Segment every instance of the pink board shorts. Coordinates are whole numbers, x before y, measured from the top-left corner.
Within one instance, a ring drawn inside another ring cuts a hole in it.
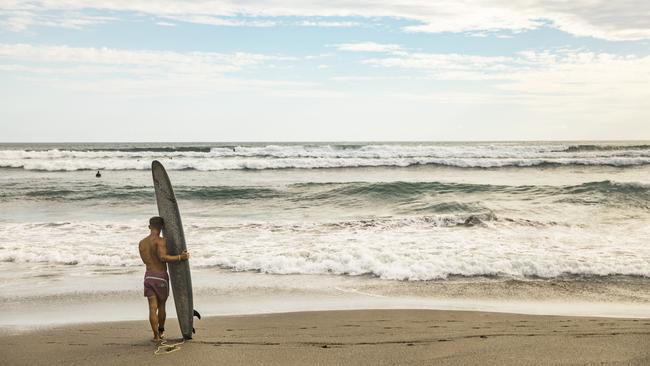
[[[155,295],[158,299],[164,301],[168,298],[169,292],[169,277],[167,272],[160,272],[146,271],[144,279],[144,296],[148,298]]]

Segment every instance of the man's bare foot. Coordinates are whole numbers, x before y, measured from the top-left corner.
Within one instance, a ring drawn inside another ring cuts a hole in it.
[[[151,338],[151,342],[157,343],[163,340],[161,338],[159,335],[155,335],[153,338],[152,340]]]

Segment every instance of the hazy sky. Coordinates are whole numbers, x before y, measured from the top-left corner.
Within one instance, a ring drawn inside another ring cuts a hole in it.
[[[0,141],[276,141],[391,140],[650,139],[650,0],[527,1],[387,1],[260,1],[122,0],[100,1],[64,0],[22,1],[0,0]]]

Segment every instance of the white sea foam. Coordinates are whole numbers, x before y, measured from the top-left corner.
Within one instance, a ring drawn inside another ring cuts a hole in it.
[[[388,166],[401,167],[415,165],[432,164],[468,168],[490,168],[510,166],[525,167],[547,164],[568,165],[596,165],[629,166],[650,164],[650,149],[621,148],[614,150],[589,150],[567,151],[570,145],[550,144],[466,144],[447,145],[441,144],[403,145],[389,144],[373,144],[349,147],[337,145],[258,145],[231,147],[215,147],[209,151],[104,151],[100,150],[82,151],[53,149],[33,151],[23,150],[0,150],[0,167],[22,168],[26,170],[71,171],[88,169],[117,170],[149,170],[151,160],[160,159],[169,170],[190,169],[208,171],[250,169],[280,169],[293,168],[302,169]]]
[[[372,275],[383,279],[412,280],[444,279],[451,275],[475,276],[498,275],[518,278],[530,276],[551,277],[566,275],[623,275],[650,276],[650,249],[646,244],[650,229],[621,225],[597,226],[555,226],[533,227],[510,222],[491,222],[484,226],[468,228],[451,228],[431,224],[430,220],[415,220],[397,225],[338,224],[313,222],[288,222],[271,224],[267,222],[219,224],[205,219],[186,220],[193,266],[206,267],[216,266],[236,271],[255,271],[278,274],[313,274]],[[84,222],[49,224],[22,223],[18,224],[0,223],[0,229],[9,240],[0,245],[0,261],[7,262],[86,266],[140,266],[136,244],[143,231],[141,221],[124,223],[98,222]]]

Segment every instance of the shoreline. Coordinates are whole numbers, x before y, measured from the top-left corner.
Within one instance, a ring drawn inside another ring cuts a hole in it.
[[[650,318],[650,289],[647,285],[647,279],[631,279],[609,282],[548,280],[530,281],[504,281],[481,279],[428,282],[408,282],[388,281],[372,278],[313,275],[274,275],[254,273],[237,273],[195,270],[194,305],[205,316],[248,315],[311,311],[386,309],[414,309],[497,312],[517,314],[629,318]],[[0,334],[34,328],[94,323],[99,313],[107,322],[147,319],[147,302],[141,292],[141,273],[133,271],[126,273],[74,273],[75,281],[64,281],[64,275],[38,277],[38,284],[33,281],[32,269],[20,265],[24,270],[12,272],[13,281],[4,285],[0,305],[3,309],[0,319]],[[172,297],[167,305],[169,316],[175,313]]]
[[[309,299],[305,296],[295,297],[283,295],[274,297],[237,299],[232,299],[232,304],[222,307],[228,301],[214,302],[203,304],[197,308],[205,318],[272,316],[284,314],[312,312],[415,311],[501,314],[523,316],[648,320],[650,324],[650,307],[644,303],[619,303],[567,301],[494,301],[482,299],[457,299],[441,298],[433,299],[411,298],[397,298],[379,299],[384,301],[373,301],[366,297],[317,297]],[[131,300],[124,302],[71,302],[64,306],[46,309],[44,304],[21,306],[22,311],[17,311],[16,306],[6,308],[0,322],[0,336],[9,336],[33,333],[44,330],[70,327],[140,321],[147,318],[146,300],[140,299],[144,301]],[[167,304],[167,318],[176,321],[175,306],[171,296]],[[106,317],[102,320],[97,321],[97,313]]]
[[[320,311],[208,317],[195,321],[196,337],[172,353],[155,356],[147,320],[70,325],[43,329],[39,332],[0,336],[0,350],[10,365],[25,365],[41,363],[75,365],[79,364],[116,365],[130,364],[153,365],[161,362],[191,362],[196,365],[226,364],[231,365],[299,365],[310,363],[321,365],[347,364],[366,365],[425,364],[448,365],[476,365],[493,364],[508,365],[569,364],[641,365],[650,363],[650,352],[646,349],[650,338],[650,320],[629,318],[607,318],[531,315],[468,311],[394,309],[390,310],[360,310]],[[172,343],[181,334],[174,319],[169,319],[167,326],[168,343]]]

